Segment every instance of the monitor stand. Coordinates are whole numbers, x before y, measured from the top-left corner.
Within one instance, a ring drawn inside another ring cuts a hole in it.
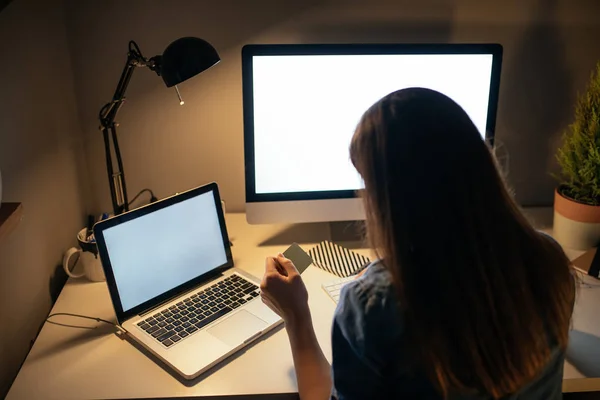
[[[350,249],[361,249],[368,248],[368,243],[366,239],[365,221],[336,221],[334,222],[329,222],[329,235],[332,242],[343,246]]]

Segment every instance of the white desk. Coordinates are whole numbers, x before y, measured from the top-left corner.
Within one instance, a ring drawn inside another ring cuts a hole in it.
[[[144,398],[273,393],[292,393],[297,391],[290,348],[285,330],[281,328],[211,371],[190,382],[180,380],[128,343],[115,335],[110,327],[88,330],[68,328],[46,323],[42,330],[7,396],[8,400],[25,399]],[[234,246],[233,251],[236,266],[258,277],[262,276],[265,257],[284,250],[292,241],[297,241],[307,250],[314,244],[328,237],[327,224],[253,226],[246,224],[244,214],[229,214],[227,218],[228,229]],[[106,284],[69,279],[51,312],[69,312],[115,320]],[[331,360],[330,328],[335,305],[321,288],[321,283],[336,278],[312,265],[303,275],[309,294],[309,303],[317,336],[327,358]],[[600,337],[600,321],[596,318],[595,305],[600,304],[600,289],[585,289],[580,291],[575,311],[574,326],[576,330]],[[600,390],[600,378],[587,379],[570,364],[566,362],[564,391]],[[79,319],[70,319],[70,323],[79,324]],[[364,255],[369,255],[369,250],[360,250]]]

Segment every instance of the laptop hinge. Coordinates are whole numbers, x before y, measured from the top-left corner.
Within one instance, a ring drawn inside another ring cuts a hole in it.
[[[179,295],[170,298],[162,302],[147,310],[142,313],[139,314],[139,316],[143,316],[142,317],[148,314],[153,313],[156,309],[160,308],[165,305],[165,304],[170,302],[176,298],[180,296],[181,295]]]

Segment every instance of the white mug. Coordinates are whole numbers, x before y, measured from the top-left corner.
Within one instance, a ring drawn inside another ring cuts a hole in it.
[[[87,229],[83,228],[78,234],[77,238],[80,248],[73,247],[67,250],[63,258],[63,267],[68,276],[75,278],[80,278],[85,276],[88,280],[95,282],[105,281],[105,277],[95,243],[88,241],[86,237]],[[80,254],[77,263],[82,265],[83,272],[76,274],[71,271],[70,264],[71,258],[76,254]]]

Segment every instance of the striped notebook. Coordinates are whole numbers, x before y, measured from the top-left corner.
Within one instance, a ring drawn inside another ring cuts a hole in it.
[[[345,277],[353,275],[359,272],[370,263],[369,258],[359,254],[342,246],[336,244],[329,241],[323,241],[309,251],[309,254],[313,260],[313,262],[316,266],[340,277]]]

